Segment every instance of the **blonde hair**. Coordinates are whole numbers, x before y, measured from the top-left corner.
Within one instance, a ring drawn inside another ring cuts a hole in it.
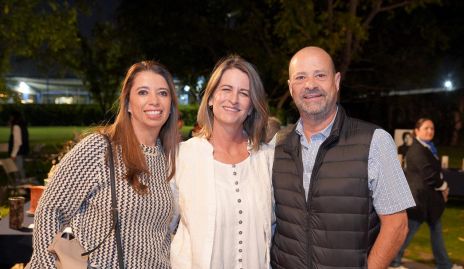
[[[121,93],[119,99],[119,107],[115,122],[101,131],[108,134],[112,142],[121,146],[122,152],[122,158],[127,170],[126,179],[129,183],[139,194],[143,194],[147,193],[147,187],[140,182],[139,178],[140,174],[149,173],[145,157],[140,147],[140,143],[136,137],[131,122],[131,117],[128,108],[130,93],[134,80],[137,74],[144,71],[148,71],[153,72],[163,77],[167,82],[171,99],[170,115],[165,123],[161,128],[159,135],[166,158],[166,163],[168,172],[167,179],[169,180],[174,176],[176,168],[175,165],[175,158],[177,154],[179,131],[177,127],[178,113],[178,102],[172,77],[168,70],[158,62],[152,61],[141,61],[131,66],[128,70],[121,89]]]
[[[209,107],[208,102],[213,95],[220,82],[225,71],[231,69],[237,69],[247,74],[250,82],[250,96],[252,108],[251,114],[246,118],[243,124],[244,129],[248,135],[252,146],[254,150],[259,149],[260,142],[265,142],[266,134],[266,129],[269,112],[265,91],[260,78],[256,70],[253,65],[237,55],[231,55],[219,61],[216,65],[207,84],[198,112],[197,121],[201,127],[199,135],[209,139],[212,134],[214,115],[211,107]]]

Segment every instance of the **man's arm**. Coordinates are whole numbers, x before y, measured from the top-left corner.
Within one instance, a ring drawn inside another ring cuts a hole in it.
[[[404,210],[393,214],[385,215],[379,215],[381,226],[379,234],[372,248],[368,257],[368,269],[383,269],[387,268],[401,247],[408,233],[408,221],[406,212]]]

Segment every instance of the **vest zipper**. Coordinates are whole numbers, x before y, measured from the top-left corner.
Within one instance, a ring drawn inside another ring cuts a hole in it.
[[[337,136],[331,135],[323,142],[319,148],[318,152],[316,156],[315,162],[313,167],[313,171],[311,172],[310,185],[308,191],[308,197],[306,201],[306,203],[308,223],[307,238],[308,238],[307,243],[307,251],[308,265],[311,265],[311,261],[310,248],[311,244],[310,235],[311,228],[310,215],[311,210],[312,190],[318,172],[322,162],[324,156],[327,151],[325,147],[329,145],[333,142],[337,140]]]

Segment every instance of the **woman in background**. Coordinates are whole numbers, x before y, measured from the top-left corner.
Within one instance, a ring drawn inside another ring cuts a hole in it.
[[[24,120],[19,111],[12,111],[10,119],[10,132],[11,130],[8,146],[8,150],[10,158],[13,159],[18,169],[19,173],[21,179],[25,179],[24,158],[29,152],[29,137],[27,125],[26,121]]]
[[[427,118],[421,118],[416,123],[413,135],[414,137],[412,144],[409,148],[406,157],[406,176],[417,207],[407,209],[408,217],[408,225],[409,231],[405,241],[397,256],[392,262],[391,267],[402,268],[406,268],[401,265],[401,259],[406,248],[423,222],[427,222],[430,229],[430,233],[432,249],[437,269],[462,269],[462,266],[452,264],[447,254],[443,238],[441,221],[440,220],[445,208],[445,204],[448,198],[449,189],[446,181],[444,181],[441,171],[441,165],[436,147],[435,147],[433,141],[435,131],[433,121]]]
[[[118,268],[118,257],[114,232],[104,240],[112,226],[110,179],[108,163],[108,145],[103,135],[108,136],[113,146],[116,183],[116,192],[119,215],[118,223],[122,240],[122,255],[125,268],[170,268],[169,254],[170,236],[168,228],[173,212],[173,201],[169,181],[175,173],[175,162],[179,133],[177,126],[178,115],[176,94],[171,74],[161,65],[152,61],[142,61],[131,66],[125,78],[119,100],[119,112],[114,123],[85,138],[74,147],[60,162],[40,201],[34,220],[33,245],[34,249],[30,265],[32,269],[55,268],[54,257],[47,250],[55,234],[66,226],[70,226],[75,236],[86,251],[92,249],[101,242],[105,242],[89,256],[89,268]]]
[[[175,180],[179,198],[180,222],[171,246],[171,260],[173,269],[242,268],[260,269],[269,267],[269,250],[271,238],[271,221],[272,209],[271,180],[273,156],[273,148],[265,144],[268,109],[264,89],[258,74],[252,65],[238,56],[230,56],[217,64],[206,87],[200,106],[197,119],[201,129],[196,136],[180,145],[177,169]]]

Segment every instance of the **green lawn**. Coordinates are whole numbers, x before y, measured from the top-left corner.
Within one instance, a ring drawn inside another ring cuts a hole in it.
[[[464,200],[453,199],[449,201],[447,207],[441,220],[442,222],[444,239],[447,251],[450,258],[455,263],[464,264]],[[431,248],[429,230],[428,226],[424,222],[421,226],[410,245],[405,252],[405,257],[426,263],[433,263],[433,256]]]
[[[37,144],[41,144],[57,146],[63,144],[64,142],[73,138],[75,133],[84,132],[91,129],[91,127],[79,126],[58,126],[54,127],[28,127],[30,140],[31,145]],[[0,127],[0,143],[7,143],[9,138],[10,133],[10,129],[7,127]],[[192,126],[184,126],[181,131],[183,137],[187,137],[188,134]]]
[[[75,132],[79,133],[89,128],[90,127],[76,126],[61,126],[57,127],[28,127],[29,132],[30,144],[38,144],[55,145],[64,143],[64,142],[73,138]],[[0,127],[0,143],[4,143],[8,142],[10,131],[9,127]]]

